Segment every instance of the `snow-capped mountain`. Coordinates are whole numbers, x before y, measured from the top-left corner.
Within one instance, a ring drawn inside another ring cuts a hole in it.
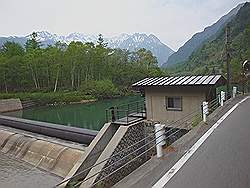
[[[157,37],[151,34],[149,35],[138,33],[128,35],[130,34],[122,34],[118,36],[108,38],[104,38],[105,42],[107,42],[109,47],[113,48],[117,48],[126,49],[130,51],[134,51],[141,48],[144,48],[151,51],[157,58],[160,67],[174,51],[166,45],[160,41]],[[50,33],[46,31],[37,32],[38,39],[42,44],[44,46],[52,45],[59,41],[63,42],[68,44],[73,41],[90,42],[96,43],[98,36],[96,35],[88,35],[80,33],[72,33],[66,36],[54,34]],[[29,35],[22,37],[0,37],[0,47],[7,41],[12,41],[17,42],[24,45],[27,40],[30,36]]]
[[[73,41],[79,41],[84,43],[89,42],[96,42],[98,38],[98,36],[92,35],[87,35],[80,33],[70,33],[70,34],[66,36],[54,34],[52,34],[46,31],[39,31],[41,32],[37,32],[37,36],[38,40],[44,44],[45,46],[47,41],[54,41],[54,43],[60,41],[64,43],[68,44]],[[28,38],[31,36],[29,35],[25,37]]]

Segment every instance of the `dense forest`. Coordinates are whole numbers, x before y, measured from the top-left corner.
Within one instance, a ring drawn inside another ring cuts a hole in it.
[[[37,34],[34,32],[24,46],[13,42],[6,42],[0,49],[0,98],[18,97],[22,99],[24,98],[39,99],[47,95],[48,102],[77,101],[84,99],[110,98],[109,97],[125,95],[131,92],[130,88],[132,83],[149,76],[174,75],[207,74],[226,74],[225,61],[225,28],[209,39],[191,55],[187,62],[162,70],[157,65],[157,59],[151,52],[145,49],[140,49],[135,52],[119,49],[109,49],[100,34],[96,44],[92,43],[72,42],[69,45],[59,42],[52,46],[43,47],[37,38]],[[230,37],[230,63],[232,68],[233,82],[240,83],[242,78],[241,74],[242,62],[247,59],[250,59],[250,3],[246,3],[240,9],[237,14],[228,24],[231,28]]]
[[[36,33],[33,33],[30,38],[26,43],[24,47],[17,43],[11,42],[6,42],[0,50],[0,91],[4,97],[3,93],[31,92],[54,93],[61,93],[72,92],[79,93],[87,97],[102,98],[120,95],[124,95],[129,92],[132,83],[148,76],[158,76],[164,74],[157,65],[156,57],[149,51],[144,49],[140,49],[135,52],[130,52],[126,50],[116,49],[110,49],[104,41],[102,35],[100,35],[96,44],[90,43],[72,42],[68,45],[59,42],[52,46],[44,48],[38,41]]]
[[[210,39],[203,45],[192,54],[188,61],[183,64],[177,65],[165,70],[169,74],[186,74],[184,75],[193,74],[209,74],[226,73],[225,60],[225,28]],[[250,3],[245,3],[244,5],[238,12],[234,19],[231,20],[228,24],[230,27],[231,32],[230,33],[230,61],[232,72],[233,82],[237,83],[241,82],[242,76],[241,77],[242,69],[242,64],[246,59],[250,60]]]

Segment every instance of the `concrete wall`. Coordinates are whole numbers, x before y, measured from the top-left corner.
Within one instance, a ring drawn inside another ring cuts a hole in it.
[[[144,141],[134,144],[145,137],[145,127],[144,122],[140,122],[127,126],[120,126],[119,128],[104,150],[101,155],[96,162],[97,166],[93,167],[85,179],[80,188],[99,187],[110,187],[125,177],[130,173],[141,165],[147,160],[149,159],[149,155],[147,154],[140,156],[142,157],[135,158],[147,149],[146,147],[142,147],[145,143]],[[123,165],[130,161],[132,161],[124,166]],[[109,160],[104,160],[109,158]],[[133,146],[131,145],[136,144]],[[123,157],[128,156],[125,158]],[[101,179],[106,178],[103,180]]]
[[[23,109],[20,99],[3,99],[5,100],[0,100],[0,113],[14,111]]]
[[[84,179],[87,175],[89,172],[89,170],[84,173],[82,173],[74,178],[71,177],[79,173],[95,164],[97,160],[102,153],[105,148],[113,137],[113,136],[116,132],[118,128],[119,127],[110,123],[106,123],[98,133],[97,135],[87,148],[84,154],[77,162],[65,178],[65,180],[72,178],[69,182],[68,180],[59,187],[64,187],[80,179]]]
[[[177,120],[192,112],[196,110],[200,110],[202,102],[206,100],[206,96],[207,90],[206,88],[196,87],[181,87],[163,88],[159,88],[156,87],[152,88],[146,88],[145,91],[146,104],[147,114],[147,119],[149,120],[158,121],[162,123],[166,123],[167,124]],[[182,97],[182,111],[171,111],[166,109],[166,97],[170,97],[172,96],[178,96]]]
[[[18,133],[8,131],[4,130],[0,130],[0,151],[5,154],[9,156],[15,157],[28,163],[34,166],[34,168],[39,168],[43,169],[63,178],[67,175],[84,153],[84,150],[80,150],[63,145],[54,143],[47,140],[43,140],[33,137]]]

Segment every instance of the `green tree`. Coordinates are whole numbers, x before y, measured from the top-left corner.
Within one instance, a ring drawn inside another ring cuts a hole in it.
[[[2,46],[2,50],[1,50],[4,56],[8,58],[15,56],[23,56],[25,52],[23,47],[19,44],[14,42],[10,42],[8,41]]]
[[[35,32],[33,32],[30,37],[30,39],[28,39],[25,45],[25,47],[26,51],[39,49],[41,48],[41,44],[38,40],[37,37],[37,33]]]

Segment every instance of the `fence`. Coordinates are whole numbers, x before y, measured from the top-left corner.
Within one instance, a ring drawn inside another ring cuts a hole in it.
[[[146,110],[145,101],[143,100],[139,101],[138,101],[127,104],[122,105],[109,108],[110,109],[106,109],[106,122],[121,123],[129,124],[131,122],[135,122],[133,121],[140,118],[144,119],[146,116]]]
[[[79,181],[72,185],[73,187],[77,187],[95,176],[111,168],[111,171],[109,170],[110,173],[106,174],[100,178],[91,185],[91,187],[99,187],[101,182],[105,182],[107,179],[120,170],[128,165],[142,157],[148,156],[148,153],[156,153],[156,147],[157,149],[157,156],[161,158],[163,154],[162,149],[162,145],[168,146],[174,142],[177,138],[183,135],[188,132],[183,126],[186,121],[193,121],[194,118],[202,115],[209,116],[214,110],[223,105],[223,100],[229,99],[228,94],[224,92],[211,101],[202,106],[202,110],[196,110],[173,122],[167,125],[161,125],[160,129],[159,125],[155,125],[159,127],[154,131],[149,133],[142,139],[132,144],[113,155],[88,168],[87,168],[70,178],[64,181],[57,185],[58,186],[63,183],[71,179],[81,175],[93,168],[105,162],[109,161],[108,165],[103,168],[98,172],[89,177]],[[108,110],[109,113],[115,113],[115,119],[110,119],[115,122],[117,118],[121,118],[125,115],[136,113],[141,113],[145,111],[145,106],[142,102],[140,106],[136,101],[133,105],[130,104],[117,107]],[[123,111],[127,112],[122,116],[119,116],[117,112]],[[119,164],[115,170],[112,166]],[[118,156],[123,156],[118,159],[116,157]],[[114,109],[114,112],[109,111]],[[131,152],[125,152],[129,150]],[[202,119],[205,121],[207,119]],[[126,153],[126,155],[123,154]]]

